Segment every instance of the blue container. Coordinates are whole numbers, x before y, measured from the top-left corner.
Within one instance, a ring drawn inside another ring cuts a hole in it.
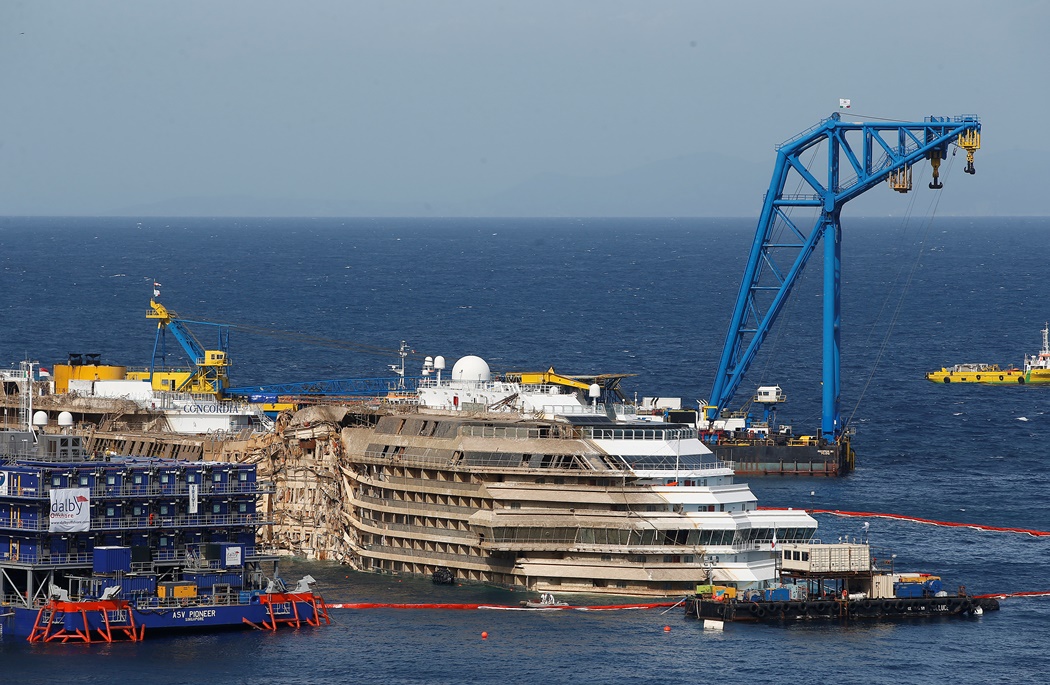
[[[920,598],[924,596],[924,588],[923,584],[917,583],[895,583],[895,596],[898,598]]]
[[[128,573],[131,569],[131,547],[103,546],[93,548],[93,571],[97,574],[107,574],[121,572]]]
[[[942,581],[938,579],[934,580],[924,582],[924,587],[928,595],[933,596],[942,591],[943,587]]]
[[[791,598],[790,589],[785,587],[780,588],[770,589],[765,590],[765,599],[768,601],[789,601]]]

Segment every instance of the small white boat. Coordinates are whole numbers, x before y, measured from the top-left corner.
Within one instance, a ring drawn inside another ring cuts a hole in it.
[[[543,593],[538,600],[530,600],[522,601],[521,605],[526,608],[537,609],[560,608],[570,607],[568,603],[556,600],[552,593]]]

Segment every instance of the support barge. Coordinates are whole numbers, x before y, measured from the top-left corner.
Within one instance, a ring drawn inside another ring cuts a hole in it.
[[[323,599],[310,588],[314,578],[307,576],[289,590],[277,574],[278,556],[256,544],[256,529],[273,522],[257,505],[259,498],[273,492],[273,485],[257,480],[255,464],[171,460],[135,457],[95,457],[84,450],[81,437],[70,433],[71,416],[59,416],[59,433],[48,432],[45,412],[32,413],[31,394],[24,394],[23,417],[35,417],[25,430],[0,430],[0,635],[38,642],[111,642],[115,640],[140,640],[156,631],[193,631],[235,628],[276,629],[280,626],[317,626],[329,620]]]
[[[686,600],[685,609],[687,617],[724,622],[775,622],[817,619],[854,620],[973,616],[1000,609],[997,599],[970,596],[961,585],[956,593],[946,592],[940,577],[918,573],[897,573],[880,571],[868,545],[852,543],[827,544],[813,543],[783,545],[779,556],[781,585],[760,591],[748,591],[739,596],[732,588],[709,585],[698,586],[696,594]]]

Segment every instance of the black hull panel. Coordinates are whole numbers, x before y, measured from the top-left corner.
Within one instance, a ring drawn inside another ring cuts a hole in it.
[[[848,442],[819,445],[791,445],[759,444],[709,445],[720,460],[734,462],[735,472],[740,475],[751,476],[782,475],[826,476],[842,476],[853,470],[855,455]]]
[[[694,618],[749,622],[769,622],[820,619],[880,619],[972,615],[979,608],[983,611],[998,611],[999,605],[995,599],[978,599],[968,596],[950,596],[943,597],[845,600],[769,601],[715,601],[707,599],[693,598],[686,600],[686,615]]]

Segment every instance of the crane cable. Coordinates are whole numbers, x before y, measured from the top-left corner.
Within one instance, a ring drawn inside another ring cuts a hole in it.
[[[226,322],[210,322],[196,321],[180,318],[183,323],[204,324],[225,327],[249,334],[291,340],[297,342],[324,348],[349,350],[372,355],[388,357],[398,357],[401,351],[396,348],[390,348],[344,340],[327,338],[315,335],[277,329],[273,329]],[[406,353],[409,358],[423,359],[425,355],[412,350]]]
[[[852,412],[843,425],[845,427],[851,424],[869,387],[874,379],[875,374],[883,356],[887,350],[892,333],[902,311],[905,297],[915,276],[921,260],[933,221],[936,215],[940,200],[940,195],[938,194],[926,216],[917,252],[899,296],[871,369],[858,396]],[[947,166],[945,175],[946,179],[951,171],[955,157],[953,154]],[[904,220],[906,224],[911,212],[911,205]]]

